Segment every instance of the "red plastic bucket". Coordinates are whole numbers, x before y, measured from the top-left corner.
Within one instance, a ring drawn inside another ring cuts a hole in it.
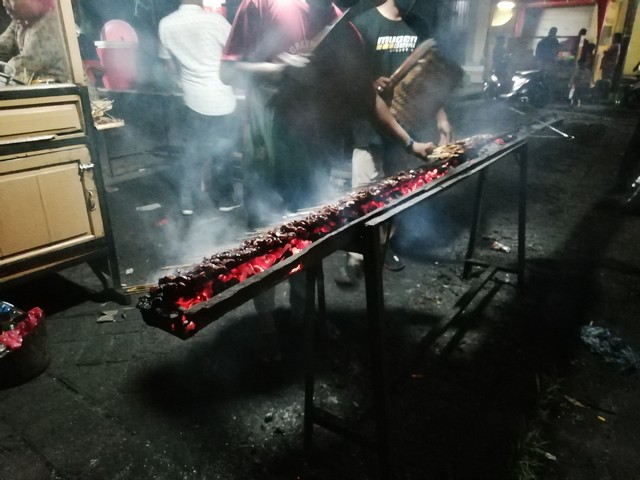
[[[129,90],[133,88],[135,84],[137,76],[137,42],[115,41],[96,41],[95,44],[97,52],[101,65],[104,70],[103,81],[105,88],[115,90]]]

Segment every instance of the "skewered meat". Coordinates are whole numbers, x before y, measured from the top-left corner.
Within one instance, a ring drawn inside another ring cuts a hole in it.
[[[432,153],[427,156],[428,160],[437,161],[449,161],[454,159],[458,159],[465,153],[465,149],[463,145],[459,143],[455,143],[453,144],[436,147]]]

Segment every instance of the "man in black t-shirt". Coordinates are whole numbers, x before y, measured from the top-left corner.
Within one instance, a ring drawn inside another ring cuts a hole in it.
[[[353,23],[362,35],[366,54],[369,60],[370,74],[378,92],[387,105],[391,105],[393,98],[393,89],[387,89],[391,76],[413,51],[419,43],[419,37],[403,19],[405,13],[396,0],[386,0],[382,5],[366,11],[355,18]],[[381,177],[396,173],[390,164],[393,156],[391,146],[387,138],[379,134],[368,120],[360,120],[353,123],[352,188],[373,182]],[[343,286],[350,286],[355,284],[361,271],[362,256],[354,253],[347,253],[347,262],[335,279],[337,284]],[[436,116],[441,145],[452,142],[453,130],[444,110],[440,109]],[[391,270],[399,270],[404,267],[398,255],[391,251],[387,244],[385,254],[385,267]]]

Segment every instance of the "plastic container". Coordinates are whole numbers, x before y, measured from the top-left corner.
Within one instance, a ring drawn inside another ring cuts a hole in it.
[[[137,74],[137,43],[120,41],[116,42],[106,41],[95,41],[97,54],[104,72],[102,77],[105,88],[115,90],[131,90],[135,85]]]
[[[129,42],[138,43],[138,37],[133,27],[123,20],[115,19],[106,22],[101,31],[101,35],[100,39],[103,41],[118,42]]]
[[[126,21],[115,19],[106,22],[101,31],[101,40],[95,42],[97,54],[104,72],[103,81],[105,88],[115,90],[131,90],[135,85],[138,71],[137,66],[137,58],[138,38],[134,29]]]

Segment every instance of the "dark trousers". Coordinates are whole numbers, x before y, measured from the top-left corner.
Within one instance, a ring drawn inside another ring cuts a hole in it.
[[[195,210],[203,178],[206,178],[205,168],[210,166],[211,179],[205,185],[214,203],[222,199],[230,197],[233,193],[233,153],[240,135],[239,123],[235,114],[216,116],[202,115],[185,106],[185,116],[184,120],[186,148],[181,163],[181,175],[179,183],[180,205],[181,209]]]

